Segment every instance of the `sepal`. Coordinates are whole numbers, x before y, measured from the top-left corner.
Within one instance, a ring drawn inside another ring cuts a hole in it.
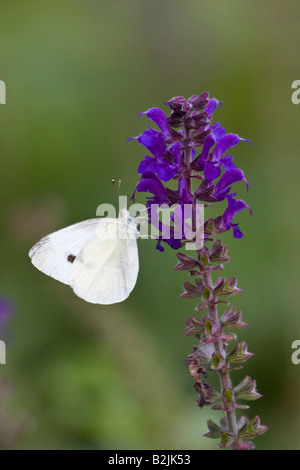
[[[228,251],[225,246],[226,245],[223,245],[219,239],[218,239],[209,251],[209,256],[211,261],[214,262],[226,262],[231,261],[231,259],[228,255],[227,257]]]
[[[223,431],[222,427],[221,427],[211,420],[211,419],[207,421],[207,424],[209,431],[203,435],[206,437],[213,438],[213,439],[218,438],[222,435],[221,434]]]
[[[234,437],[227,431],[223,431],[221,434],[221,439],[218,445],[219,448],[228,448],[233,446],[234,442]]]
[[[203,321],[198,319],[193,316],[189,316],[186,322],[187,327],[185,329],[185,334],[188,336],[196,335],[197,336],[204,332],[204,328]]]
[[[178,262],[174,269],[179,271],[188,270],[190,271],[195,269],[199,267],[199,263],[198,260],[183,253],[179,253],[181,252],[177,253]]]
[[[223,367],[225,363],[224,364],[224,360],[217,351],[212,355],[211,368],[213,370],[219,370]]]
[[[222,314],[220,318],[220,322],[222,327],[239,328],[243,328],[248,326],[248,324],[242,321],[242,312],[240,311],[236,312],[236,311],[235,307],[231,306]]]
[[[215,295],[220,296],[227,296],[235,294],[242,292],[242,290],[238,288],[237,287],[237,280],[235,276],[234,276],[230,278],[220,277],[218,278],[214,286],[214,291]]]
[[[228,353],[227,357],[227,361],[232,364],[237,365],[243,364],[245,362],[249,359],[255,354],[248,352],[247,347],[247,343],[245,342],[241,342],[243,343],[239,343]]]
[[[242,416],[239,421],[238,423],[238,427],[239,437],[242,439],[251,440],[255,438],[257,436],[264,434],[268,429],[268,427],[260,424],[260,420],[259,416],[256,416],[253,420],[249,420],[246,416]]]
[[[250,401],[258,399],[262,397],[262,395],[257,392],[256,387],[256,381],[251,379],[251,377],[247,376],[234,388],[235,395],[237,399],[248,400]]]
[[[199,279],[196,280],[196,285],[194,285],[186,281],[184,283],[184,291],[180,296],[180,298],[193,298],[202,297],[202,290],[203,282]]]

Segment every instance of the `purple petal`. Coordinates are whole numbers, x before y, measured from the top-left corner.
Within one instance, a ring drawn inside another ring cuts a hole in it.
[[[242,200],[238,200],[234,199],[235,194],[231,194],[227,196],[228,204],[228,206],[224,213],[222,217],[222,225],[227,229],[229,229],[232,225],[232,220],[235,215],[239,212],[246,208],[248,208],[251,214],[252,212],[249,206]],[[235,224],[234,233],[235,238],[241,238],[241,236],[243,236],[242,232],[237,228],[237,224],[236,226]]]
[[[234,163],[233,162],[233,157],[229,155],[226,156],[221,158],[220,161],[222,165],[224,168],[225,172],[231,169],[236,169],[236,167]]]
[[[161,244],[162,240],[160,238],[157,243],[156,248],[157,249],[162,252],[164,252],[164,248]]]
[[[248,191],[250,186],[251,186],[248,182],[246,178],[244,176],[244,180],[245,182],[247,187],[247,191]]]
[[[147,130],[138,137],[138,142],[142,145],[144,145],[154,156],[158,158],[163,156],[167,148],[165,142],[163,134],[153,129],[149,128]]]
[[[157,174],[160,180],[167,181],[171,180],[174,177],[178,170],[177,167],[172,166],[174,165],[169,165],[168,163],[163,161],[157,164]]]
[[[136,187],[136,191],[141,192],[149,192],[156,196],[155,199],[158,203],[162,204],[160,203],[168,202],[165,189],[163,185],[157,176],[149,172],[144,174],[142,179],[138,182]]]
[[[216,146],[214,152],[215,157],[218,158],[222,156],[229,148],[238,144],[240,140],[239,136],[235,134],[228,134],[224,135]]]
[[[221,138],[225,135],[225,128],[221,127],[219,122],[218,121],[215,125],[211,126],[212,132],[215,138],[216,142],[219,142]]]
[[[224,157],[223,157],[219,160],[224,168],[225,172],[232,169],[236,169],[236,165],[233,162],[233,157],[229,155],[228,155]],[[242,179],[245,181],[247,188],[247,192],[249,189],[250,185],[245,177]]]
[[[251,140],[243,138],[240,138],[240,140],[247,142],[251,147]]]
[[[177,141],[170,145],[169,150],[172,156],[173,156],[174,164],[177,165],[178,165],[178,170],[181,160],[181,146],[179,142]]]
[[[143,174],[147,172],[155,173],[156,171],[156,162],[155,158],[147,156],[145,156],[143,161],[140,164],[138,168],[138,173]]]
[[[221,172],[221,171],[220,167],[216,166],[213,162],[207,162],[205,165],[204,170],[204,174],[206,179],[210,181],[212,181],[220,176]]]
[[[169,246],[175,250],[176,250],[182,247],[182,243],[181,240],[177,239],[176,239],[172,238],[174,239],[164,240],[165,241],[169,244]]]
[[[243,237],[243,233],[239,228],[237,224],[235,224],[232,226],[233,232],[233,236],[238,239]]]
[[[224,173],[216,185],[214,193],[214,195],[217,199],[221,200],[225,198],[228,193],[229,189],[230,189],[229,186],[235,182],[240,181],[244,179],[244,174],[241,170],[237,169],[230,169]]]
[[[205,162],[206,162],[209,154],[210,150],[215,143],[214,135],[210,134],[209,134],[205,139],[201,153],[195,162],[196,166],[199,171],[203,171]]]
[[[210,116],[215,112],[219,104],[219,101],[216,99],[214,98],[210,100],[208,105],[205,109],[205,112]]]
[[[150,120],[154,121],[161,130],[164,133],[168,133],[168,127],[167,118],[163,111],[158,108],[152,108],[145,112],[147,116]]]
[[[206,161],[211,148],[215,143],[215,139],[213,135],[211,134],[209,134],[206,138],[204,142],[203,147],[201,154],[201,161],[204,162]]]

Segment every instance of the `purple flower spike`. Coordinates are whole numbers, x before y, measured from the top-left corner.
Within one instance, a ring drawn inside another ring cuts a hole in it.
[[[239,400],[256,400],[262,396],[256,389],[256,382],[248,376],[238,385],[234,384],[230,376],[232,370],[241,368],[253,355],[247,348],[246,342],[238,342],[236,334],[227,330],[243,328],[248,325],[242,319],[242,313],[229,303],[230,297],[241,292],[236,277],[215,276],[215,272],[224,270],[223,264],[231,261],[226,248],[218,237],[223,232],[231,230],[235,239],[243,238],[243,233],[234,219],[245,207],[253,214],[247,203],[240,199],[236,199],[236,193],[231,193],[231,187],[235,182],[245,181],[248,191],[249,185],[242,170],[236,167],[232,156],[227,153],[242,141],[250,142],[233,133],[227,133],[220,123],[212,124],[212,115],[221,103],[216,98],[210,99],[208,93],[193,95],[187,100],[179,95],[164,103],[171,109],[168,117],[159,108],[151,108],[143,114],[157,125],[160,131],[149,128],[136,139],[153,155],[145,156],[138,168],[140,179],[134,191],[145,192],[149,223],[157,229],[157,250],[164,252],[166,244],[174,250],[185,248],[194,250],[194,257],[189,250],[177,252],[178,261],[174,270],[188,272],[188,277],[181,298],[197,299],[196,311],[205,313],[202,318],[188,317],[186,334],[195,336],[197,341],[192,353],[188,355],[186,362],[198,396],[196,402],[200,408],[210,405],[224,414],[219,422],[208,421],[208,431],[205,436],[219,439],[218,447],[242,450],[254,449],[253,438],[267,431],[267,427],[262,425],[258,416],[251,420],[244,415],[237,422],[236,409],[249,408]],[[205,206],[204,214],[209,207],[227,199],[227,209],[214,218],[201,219],[201,231],[197,220],[198,201]],[[219,374],[220,389],[206,382],[208,372]],[[172,211],[162,218],[154,204],[164,205],[167,209],[172,207]],[[225,312],[219,317],[218,306],[221,302],[227,304]],[[198,246],[198,229],[203,242]],[[172,185],[165,183],[172,180]]]
[[[249,185],[242,170],[238,169],[235,164],[232,156],[227,153],[230,148],[237,145],[242,140],[248,141],[233,133],[226,133],[224,128],[219,123],[211,124],[212,115],[221,103],[215,98],[210,99],[208,92],[200,95],[193,95],[187,100],[181,96],[177,96],[164,103],[172,109],[169,118],[160,108],[151,108],[141,113],[158,126],[159,131],[150,127],[136,138],[152,155],[145,155],[138,168],[138,172],[141,176],[141,181],[137,184],[136,191],[152,193],[152,197],[148,198],[148,204],[160,201],[171,204],[177,203],[181,205],[194,200],[212,203],[224,200],[230,193],[232,184],[239,181],[244,180],[248,189]],[[232,228],[235,239],[243,235],[236,223],[223,223],[223,230]],[[201,182],[195,191],[191,192],[191,178],[198,178]],[[177,181],[177,190],[166,188],[165,183],[172,180]],[[189,169],[186,165],[185,151],[189,151]],[[196,156],[196,149],[202,146],[202,151]],[[186,132],[188,132],[189,139],[185,141]],[[202,175],[191,174],[202,172]],[[190,178],[188,183],[187,177],[188,173]]]

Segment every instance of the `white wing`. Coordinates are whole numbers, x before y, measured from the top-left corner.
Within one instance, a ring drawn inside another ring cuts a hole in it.
[[[66,284],[70,285],[78,296],[91,303],[109,304],[119,302],[128,297],[136,282],[139,268],[137,246],[137,231],[135,223],[131,220],[111,219],[101,219],[97,218],[75,224],[48,235],[35,244],[29,253],[32,263],[42,272]],[[129,233],[129,238],[118,238],[114,235],[118,230],[126,237]]]
[[[97,227],[99,223],[99,219],[91,219],[67,227],[53,233],[43,238],[32,247],[29,253],[32,262],[35,267],[46,274],[66,284],[69,284],[69,274],[72,264],[83,248],[92,238],[96,236]]]
[[[98,235],[89,242],[76,259],[72,265],[69,278],[70,284],[74,291],[78,296],[91,303],[110,304],[120,302],[126,299],[134,287],[136,283],[139,267],[137,246],[137,242],[135,238],[118,239],[101,239]]]

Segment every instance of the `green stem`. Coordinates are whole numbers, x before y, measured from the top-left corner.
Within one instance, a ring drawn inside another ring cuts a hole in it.
[[[190,133],[189,129],[185,128],[184,133],[184,162],[186,166],[186,177],[187,188],[191,198],[195,202],[195,201],[192,189],[192,181],[191,160]],[[228,368],[225,366],[218,370],[220,380],[222,396],[225,389],[228,388],[232,388],[232,383],[229,374]],[[226,411],[227,422],[228,424],[228,429],[233,436],[238,437],[236,416],[234,407],[233,409]],[[209,305],[209,313],[212,320],[217,326],[218,332],[221,336],[222,330],[219,321],[216,304],[216,298],[215,294],[213,300]],[[222,359],[226,360],[225,347],[223,342],[220,338],[216,344],[215,342],[216,353],[217,351]],[[203,275],[205,283],[213,291],[213,285],[211,273],[208,269]]]
[[[222,397],[225,389],[228,388],[232,388],[232,383],[229,374],[229,369],[225,366],[218,370],[220,380]],[[233,436],[238,437],[236,416],[235,413],[235,408],[226,411],[227,422],[228,424],[228,429]],[[222,333],[222,328],[219,321],[216,304],[216,298],[215,293],[213,299],[209,304],[209,313],[212,320],[217,327],[218,334],[221,335]],[[226,356],[225,346],[221,338],[215,345],[216,351],[225,362]],[[203,275],[205,283],[213,291],[213,284],[211,274],[211,272],[207,270]]]

